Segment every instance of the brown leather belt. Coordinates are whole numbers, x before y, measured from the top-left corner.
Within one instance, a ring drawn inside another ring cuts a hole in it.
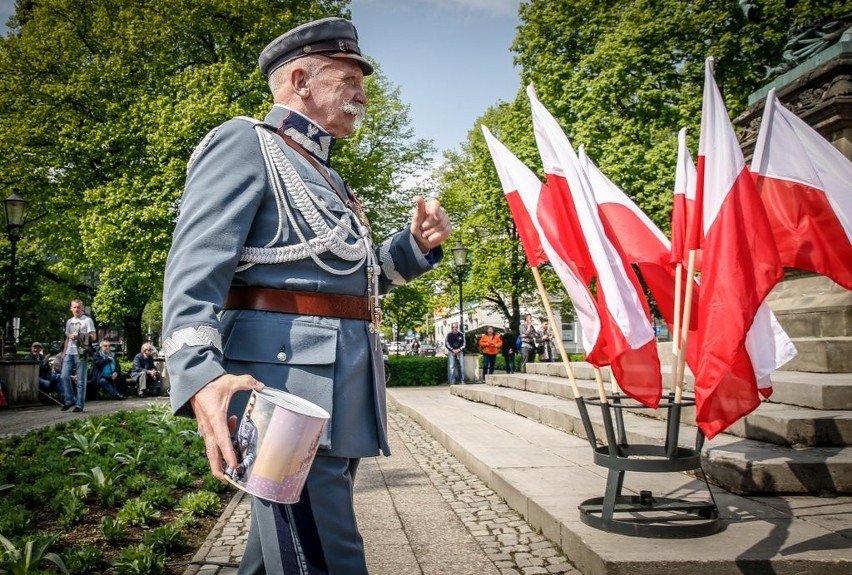
[[[371,318],[368,297],[287,290],[248,286],[231,286],[223,309],[246,309],[303,315],[366,320],[370,322]]]

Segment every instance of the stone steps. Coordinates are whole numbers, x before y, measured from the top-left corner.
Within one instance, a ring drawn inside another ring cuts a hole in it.
[[[537,413],[544,422],[577,408],[575,403],[562,398],[487,385],[466,385],[457,387],[389,388],[388,403],[414,420],[547,538],[558,544],[580,573],[587,575],[656,575],[663,572],[681,575],[740,575],[747,573],[846,575],[852,572],[852,550],[848,535],[852,530],[852,497],[835,497],[738,495],[710,486],[724,528],[712,536],[676,540],[628,537],[596,529],[582,522],[577,506],[591,498],[604,496],[608,471],[594,463],[589,442],[529,418]],[[682,472],[648,473],[627,472],[624,477],[623,494],[636,496],[642,490],[652,490],[654,497],[672,497],[698,502],[709,500],[706,484]],[[527,418],[486,404],[462,399],[466,396],[483,398],[487,395],[507,406],[511,405],[527,414]],[[627,425],[636,440],[647,434],[646,424],[662,425],[658,420],[649,419],[641,425],[634,422],[640,418],[630,415]],[[743,451],[751,452],[744,440],[734,440],[743,445]]]
[[[840,410],[820,410],[765,401],[754,411],[730,427],[725,433],[748,439],[792,447],[840,447],[852,445],[852,411]],[[540,375],[536,372],[558,373],[557,364],[536,364],[525,374],[495,374],[488,377],[488,383],[573,399],[573,394],[568,378],[555,375]],[[578,379],[583,376],[593,377],[591,367],[574,367],[578,388],[584,397],[598,397],[595,382],[589,379]],[[683,408],[681,419],[684,424],[695,425],[694,408]],[[641,414],[664,419],[666,414],[665,410],[642,409]],[[604,372],[604,379],[608,381],[608,372]],[[564,366],[560,365],[561,371],[565,373]],[[604,389],[612,391],[608,384]],[[782,385],[782,390],[790,386]],[[834,390],[839,390],[839,384]]]
[[[705,444],[702,454],[702,467],[707,479],[733,493],[852,493],[852,447],[823,447],[793,448],[721,434]],[[544,392],[543,388],[553,389],[561,384],[553,378],[531,377],[529,373],[511,376],[489,376],[490,385],[467,385],[450,388],[453,394],[468,400],[493,406],[560,430],[585,438],[585,432],[576,402],[563,396]],[[642,444],[663,445],[667,425],[662,420],[628,411],[624,416],[627,441],[634,445]],[[696,428],[683,424],[680,435],[680,444],[685,447],[694,447]],[[589,412],[594,431],[599,439],[605,436],[599,409],[591,408]],[[531,382],[530,390],[499,386],[500,381]]]
[[[796,371],[777,371],[772,376],[773,392],[768,401],[772,403],[779,403],[823,410],[852,410],[852,373],[815,373]],[[567,370],[562,362],[528,364],[527,369],[528,373],[554,376],[567,378]],[[594,368],[585,362],[571,362],[576,379],[594,380]],[[664,389],[671,389],[671,363],[669,355],[669,360],[662,363]],[[692,389],[693,379],[691,374],[687,372],[685,380],[687,389]],[[604,381],[610,382],[610,373],[608,367],[601,370]],[[661,360],[666,360],[665,356],[661,353]],[[659,349],[664,350],[662,344]]]

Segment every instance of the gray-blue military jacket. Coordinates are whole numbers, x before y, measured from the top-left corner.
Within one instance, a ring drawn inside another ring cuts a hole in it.
[[[174,413],[190,414],[189,399],[211,381],[225,373],[250,374],[268,386],[294,393],[320,406],[332,415],[319,445],[330,456],[361,457],[387,453],[385,394],[380,347],[368,321],[249,310],[222,310],[230,287],[244,285],[323,293],[368,296],[368,263],[377,263],[377,288],[382,294],[427,272],[442,258],[441,249],[432,250],[431,262],[424,256],[406,228],[377,247],[357,238],[357,219],[316,168],[284,142],[276,132],[295,112],[276,104],[263,122],[272,129],[248,118],[233,118],[211,131],[193,152],[187,171],[187,178],[164,280],[164,344],[171,385],[171,402]],[[315,142],[328,142],[331,137],[299,116],[308,127],[307,134]],[[245,392],[235,395],[229,411],[241,416],[248,396]],[[330,175],[342,184],[336,173]]]

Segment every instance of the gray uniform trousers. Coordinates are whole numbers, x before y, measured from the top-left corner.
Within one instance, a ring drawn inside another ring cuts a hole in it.
[[[362,539],[358,531],[352,531],[350,526],[356,524],[353,505],[353,488],[356,471],[360,460],[318,455],[315,460],[299,503],[292,505],[278,504],[252,497],[252,521],[249,539],[238,573],[242,575],[285,574],[313,575],[325,573],[358,575],[367,573]],[[309,542],[316,538],[313,533],[301,534],[316,529],[323,547],[319,551]],[[298,538],[291,537],[294,530],[300,533]],[[334,513],[315,511],[335,509]],[[348,506],[340,502],[350,501]]]

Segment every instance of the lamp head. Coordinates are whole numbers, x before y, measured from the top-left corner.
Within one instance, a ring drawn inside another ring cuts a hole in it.
[[[15,192],[3,201],[7,227],[10,232],[21,228],[24,224],[26,208],[28,202],[21,197]]]
[[[468,254],[468,249],[466,248],[459,242],[452,250],[453,254],[454,262],[456,266],[460,267],[465,266]]]

